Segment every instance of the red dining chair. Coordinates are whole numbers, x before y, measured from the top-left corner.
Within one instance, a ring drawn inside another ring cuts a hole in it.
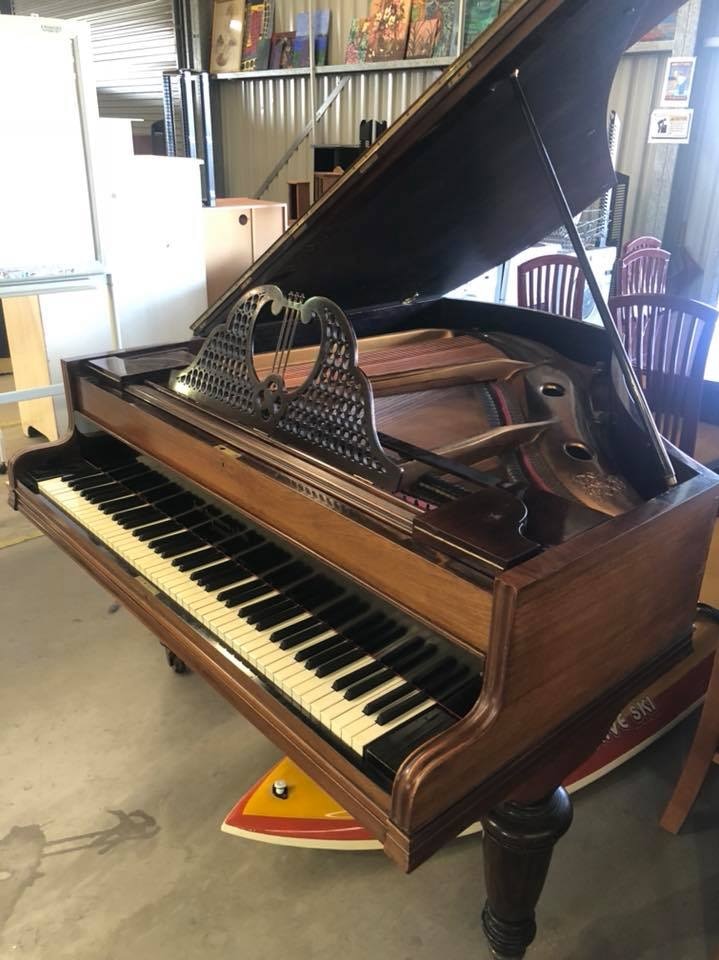
[[[575,257],[558,254],[553,254],[535,258],[518,265],[518,305],[578,319],[582,319],[585,281],[584,276]]]
[[[609,305],[630,359],[637,373],[660,432],[670,441],[692,456],[695,447],[705,366],[719,310],[698,301],[666,295],[648,294],[610,298]]]
[[[621,261],[619,295],[649,294],[666,294],[666,286],[668,267],[671,256],[669,252],[659,248],[644,248],[627,254]]]
[[[657,248],[661,248],[661,241],[657,238],[650,236],[640,236],[625,243],[622,252],[622,258],[629,254],[642,249]]]

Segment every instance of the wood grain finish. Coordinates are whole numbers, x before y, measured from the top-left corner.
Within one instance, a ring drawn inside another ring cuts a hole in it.
[[[472,650],[487,651],[492,594],[461,578],[446,567],[414,551],[409,537],[394,540],[382,535],[378,550],[378,529],[372,530],[357,520],[329,508],[257,469],[248,455],[209,443],[198,434],[163,421],[150,409],[131,403],[83,379],[76,382],[76,409],[104,429],[143,452],[154,457],[241,510],[271,530],[337,568],[419,620],[427,622]]]
[[[666,655],[672,660],[672,648],[689,635],[716,510],[716,480],[703,472],[667,494],[502,574],[496,581],[489,655],[483,691],[478,704],[462,722],[406,761],[394,784],[392,819],[404,836],[412,836],[456,804],[462,820],[451,828],[467,826],[491,797],[493,780],[504,778],[505,797],[531,775],[531,751],[570,721],[579,724],[583,711],[597,709],[600,719],[586,722],[584,746],[588,754],[612,721],[616,689],[635,674],[646,680],[641,668]],[[480,770],[479,786],[469,786],[467,770]],[[501,773],[511,759],[520,776]],[[620,694],[630,700],[632,683]],[[611,705],[602,717],[602,698]],[[474,801],[461,803],[474,790]]]
[[[51,383],[40,305],[38,296],[7,297],[3,301],[3,309],[16,389],[21,390]],[[22,428],[27,435],[32,427],[50,440],[58,439],[58,425],[52,396],[19,402],[19,406]]]

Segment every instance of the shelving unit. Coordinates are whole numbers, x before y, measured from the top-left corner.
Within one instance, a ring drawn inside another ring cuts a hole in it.
[[[454,61],[455,57],[438,57],[422,59],[370,62],[354,64],[338,64],[315,67],[296,68],[212,74],[211,79],[216,80],[239,80],[246,81],[279,78],[308,77],[313,73],[317,75],[384,72],[391,71],[418,70],[434,70],[443,68],[449,65]]]

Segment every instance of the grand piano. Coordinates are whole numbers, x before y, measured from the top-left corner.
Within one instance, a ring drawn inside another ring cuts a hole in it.
[[[522,958],[535,935],[535,910],[555,843],[571,823],[571,806],[561,781],[596,748],[622,705],[690,652],[696,602],[717,505],[717,477],[659,439],[605,307],[603,328],[536,311],[447,299],[441,295],[538,240],[609,187],[613,178],[605,132],[608,91],[622,51],[672,7],[655,0],[518,0],[195,325],[188,342],[68,361],[63,368],[72,429],[64,440],[22,451],[10,466],[10,501],[156,633],[175,668],[190,667],[296,761],[381,841],[390,859],[409,872],[477,819],[482,819],[487,898],[482,921],[494,958]]]

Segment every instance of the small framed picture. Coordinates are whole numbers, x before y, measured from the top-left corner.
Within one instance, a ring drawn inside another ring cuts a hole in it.
[[[695,69],[696,57],[669,57],[662,90],[661,107],[688,107],[690,99]]]
[[[666,143],[685,144],[689,142],[693,117],[693,109],[688,109],[671,107],[656,109],[651,113],[648,143]]]

